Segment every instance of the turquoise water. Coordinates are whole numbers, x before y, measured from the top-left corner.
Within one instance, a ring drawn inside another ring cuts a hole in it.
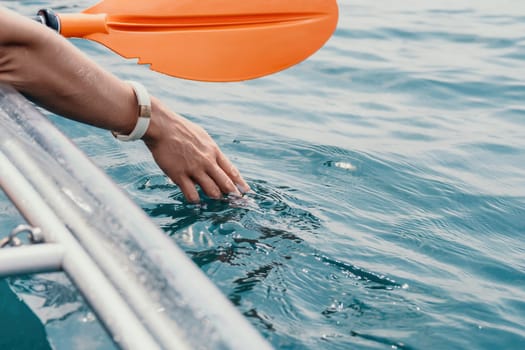
[[[239,202],[205,201],[201,207],[185,204],[181,192],[160,173],[142,144],[118,144],[108,133],[52,117],[55,122],[101,167],[173,238],[277,349],[494,349],[517,349],[525,347],[525,65],[525,3],[513,1],[356,1],[339,1],[340,19],[337,31],[324,48],[308,60],[284,72],[250,82],[222,84],[198,83],[166,77],[124,60],[101,47],[84,41],[74,41],[85,53],[122,78],[139,80],[173,109],[204,126],[243,173],[255,192]],[[114,348],[91,314],[62,276],[22,278],[10,281],[13,289],[26,299],[43,322],[51,343],[57,348]],[[77,11],[95,2],[43,1],[9,1],[4,4],[29,15],[42,6]],[[3,200],[2,227],[10,227],[18,219]],[[55,289],[62,297],[53,299]]]

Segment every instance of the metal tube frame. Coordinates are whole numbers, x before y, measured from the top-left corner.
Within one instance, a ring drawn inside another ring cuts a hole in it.
[[[2,152],[0,152],[0,186],[30,223],[41,228],[46,242],[57,242],[63,251],[60,267],[65,271],[82,293],[114,338],[119,340],[122,349],[157,349],[161,348],[145,328],[97,266],[64,225],[47,205],[19,171],[15,168]],[[18,247],[0,250],[1,255],[7,254],[12,255],[11,250],[17,250],[22,248]],[[44,267],[41,260],[39,265],[35,262],[37,269]],[[2,259],[7,263],[11,263],[5,260],[9,257]]]
[[[64,249],[62,245],[58,244],[49,243],[30,246],[23,246],[11,248],[6,248],[0,251],[0,278],[15,275],[32,273],[53,272],[62,270],[62,263],[64,255]]]

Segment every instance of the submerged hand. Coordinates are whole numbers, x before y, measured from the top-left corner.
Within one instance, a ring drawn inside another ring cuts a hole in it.
[[[194,185],[199,185],[206,195],[215,199],[221,198],[223,194],[232,194],[241,195],[239,189],[244,192],[248,191],[249,187],[236,168],[231,163],[204,129],[179,115],[165,109],[157,99],[152,98],[152,114],[150,127],[143,139],[150,150],[156,162],[163,171],[178,185],[188,201],[193,202],[199,202],[199,195]]]

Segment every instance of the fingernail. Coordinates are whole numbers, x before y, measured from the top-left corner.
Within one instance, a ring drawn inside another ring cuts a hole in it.
[[[234,196],[238,196],[236,197],[242,196],[242,193],[238,190],[237,185],[235,190],[230,192],[229,195]]]
[[[240,184],[236,184],[236,186],[240,193],[244,194],[245,193],[250,191],[251,190],[249,186],[244,186]]]

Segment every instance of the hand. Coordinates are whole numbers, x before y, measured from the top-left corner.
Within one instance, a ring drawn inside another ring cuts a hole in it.
[[[180,188],[187,200],[193,203],[199,202],[199,195],[194,185],[199,185],[206,195],[215,199],[221,198],[225,194],[232,194],[240,196],[241,192],[249,192],[249,187],[236,168],[221,151],[217,145],[204,129],[179,115],[168,110],[156,99],[152,97],[152,115],[150,125],[146,134],[143,139],[150,150],[157,164]]]

